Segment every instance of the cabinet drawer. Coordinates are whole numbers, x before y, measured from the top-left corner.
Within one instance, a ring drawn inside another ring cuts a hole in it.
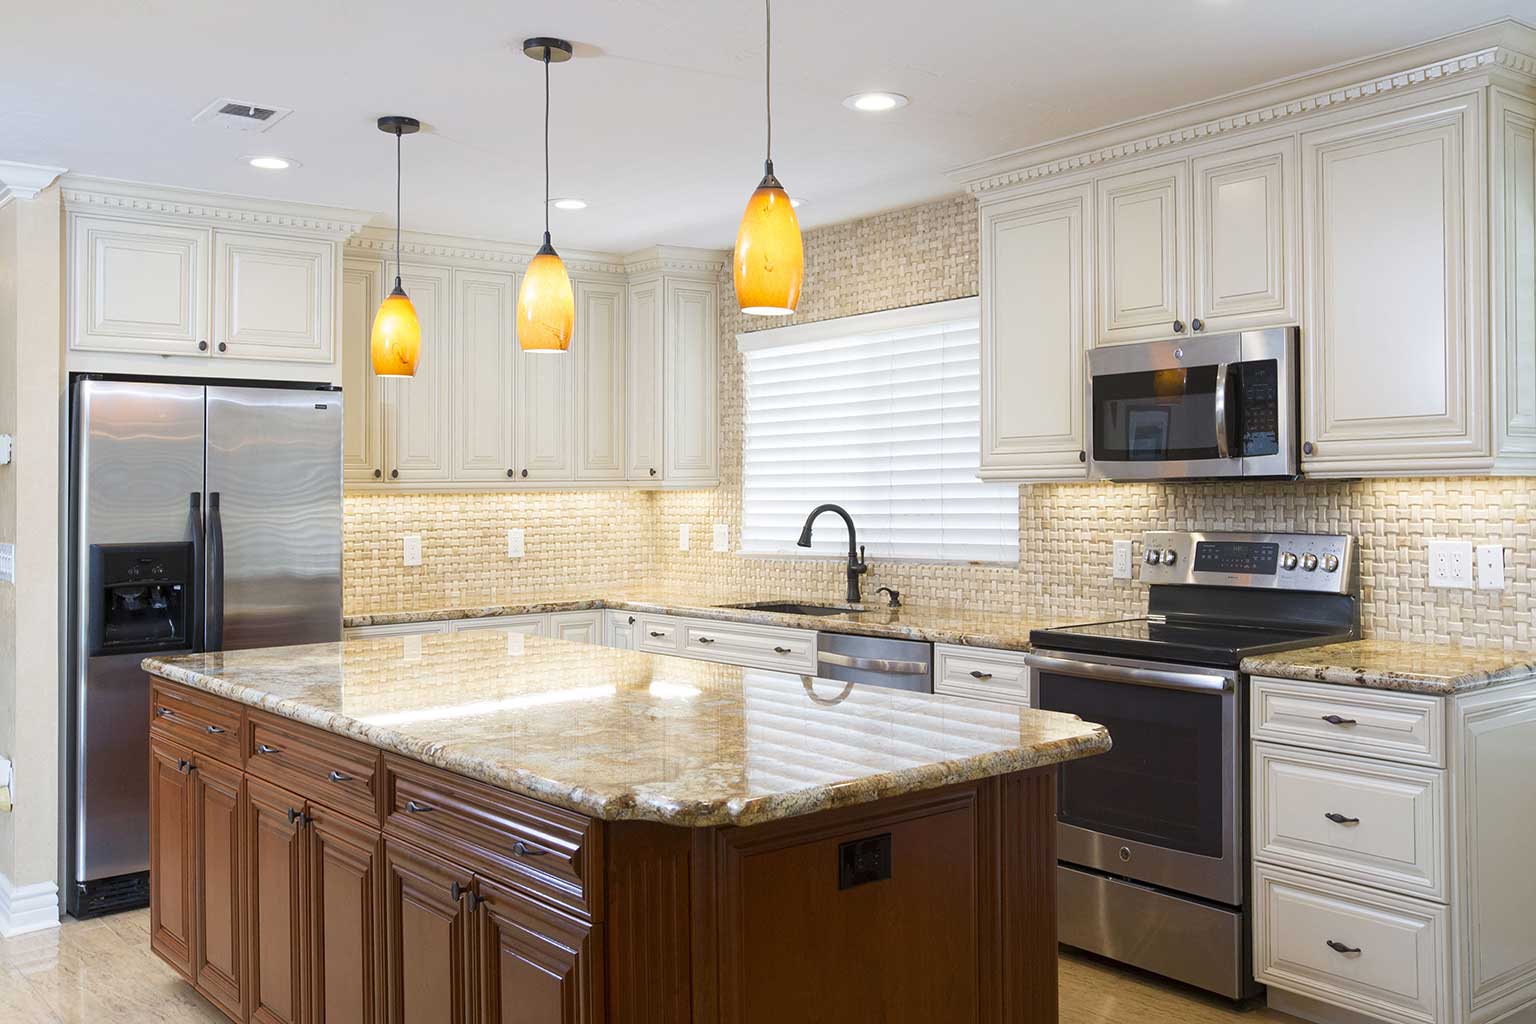
[[[155,679],[152,686],[150,717],[152,728],[200,753],[206,754],[237,767],[242,764],[240,746],[241,710],[239,706],[182,686]]]
[[[1449,1018],[1448,908],[1263,865],[1255,865],[1254,968],[1258,982],[1399,1024],[1436,1024]]]
[[[816,634],[810,631],[744,626],[740,624],[708,621],[687,621],[683,627],[682,651],[689,657],[740,665],[760,667],[803,673],[814,673],[816,666]]]
[[[1441,767],[1445,764],[1445,713],[1442,698],[1327,684],[1309,683],[1256,677],[1252,682],[1252,737],[1256,739]]]
[[[378,754],[371,748],[333,735],[254,710],[247,715],[246,771],[289,789],[307,799],[376,823],[380,817],[379,799]]]
[[[1447,837],[1444,772],[1435,770],[1263,744],[1254,745],[1255,858],[1443,902],[1447,900]]]
[[[438,851],[479,872],[589,917],[601,905],[600,894],[593,892],[601,871],[600,835],[596,821],[586,816],[400,758],[386,755],[386,832]]]
[[[682,633],[681,624],[676,620],[663,617],[641,616],[637,625],[637,641],[636,645],[639,650],[657,653],[676,653],[680,649]]]
[[[949,645],[935,645],[935,668],[934,691],[946,695],[1005,702],[1025,706],[1031,703],[1028,669],[1024,653]]]
[[[344,639],[356,638],[437,634],[448,631],[448,623],[443,621],[428,621],[353,627],[344,630]]]

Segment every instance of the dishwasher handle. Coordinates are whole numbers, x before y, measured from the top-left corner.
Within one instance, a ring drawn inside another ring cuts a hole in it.
[[[930,669],[928,663],[915,661],[860,657],[835,652],[821,651],[818,655],[818,663],[880,673],[898,675],[926,675]]]

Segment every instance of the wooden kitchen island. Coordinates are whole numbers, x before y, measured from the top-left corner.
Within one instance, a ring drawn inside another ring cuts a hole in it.
[[[152,691],[152,949],[234,1020],[273,1022],[694,1022],[1026,1022],[1056,1021],[1055,764],[1109,749],[1104,729],[1069,716],[508,634],[457,633],[146,660]]]

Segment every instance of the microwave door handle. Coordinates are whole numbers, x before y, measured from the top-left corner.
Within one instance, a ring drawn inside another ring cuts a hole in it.
[[[1227,402],[1228,382],[1230,364],[1226,362],[1217,363],[1214,396],[1214,424],[1218,457],[1224,459],[1232,458],[1228,422],[1229,414]]]

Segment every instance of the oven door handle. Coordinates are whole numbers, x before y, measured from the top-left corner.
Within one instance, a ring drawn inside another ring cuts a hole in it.
[[[1228,424],[1229,412],[1227,405],[1228,384],[1230,363],[1220,361],[1217,365],[1214,393],[1214,424],[1218,457],[1226,459],[1231,457],[1229,430]]]
[[[1202,672],[1120,666],[1031,653],[1026,655],[1025,661],[1031,668],[1106,681],[1204,693],[1224,693],[1234,690],[1234,680],[1222,675]]]

